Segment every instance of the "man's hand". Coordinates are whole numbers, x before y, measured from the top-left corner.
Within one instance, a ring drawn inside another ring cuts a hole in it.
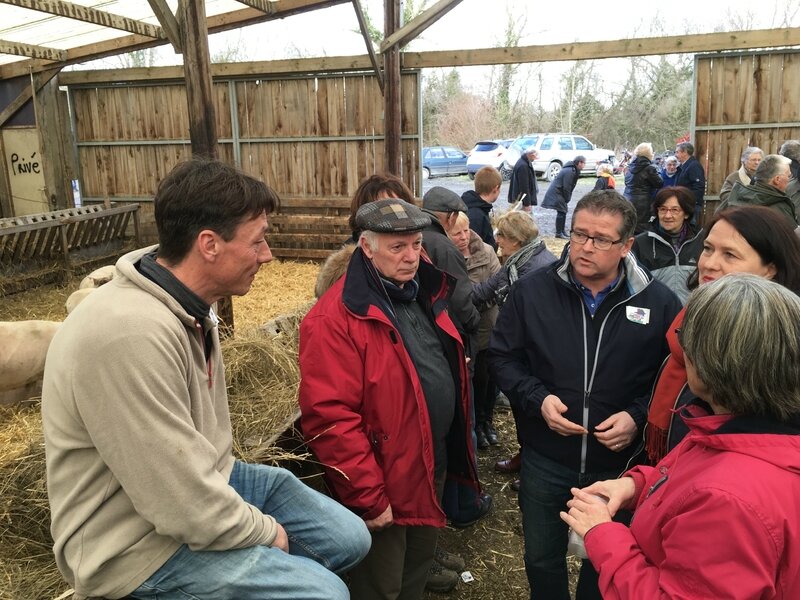
[[[588,434],[588,432],[584,427],[568,420],[560,415],[568,411],[568,407],[556,396],[551,394],[545,397],[541,407],[541,414],[550,429],[563,436]]]
[[[270,546],[281,550],[288,553],[289,551],[289,545],[288,538],[287,534],[285,530],[280,524],[276,523],[277,531],[276,537]]]
[[[629,446],[637,436],[638,429],[632,417],[625,411],[621,411],[610,416],[596,427],[594,435],[599,442],[613,451],[619,452]]]
[[[382,514],[375,518],[374,519],[366,520],[365,523],[369,531],[379,531],[387,528],[393,524],[393,516],[391,506],[390,504]]]

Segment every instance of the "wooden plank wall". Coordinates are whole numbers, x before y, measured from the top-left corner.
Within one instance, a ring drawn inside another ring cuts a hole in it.
[[[290,232],[303,236],[298,238],[277,237],[273,242],[276,255],[320,259],[337,247],[331,240],[344,238],[349,232],[321,217],[346,216],[350,199],[363,178],[384,168],[383,98],[374,77],[365,73],[283,79],[262,79],[214,80],[220,159],[238,164],[244,171],[265,181],[284,199],[282,210],[272,218],[282,234]],[[131,84],[71,88],[82,191],[89,201],[130,199],[142,203],[140,218],[143,238],[148,241],[156,239],[150,203],[158,182],[178,162],[190,157],[185,88],[180,81],[156,85]],[[414,189],[419,191],[419,73],[411,72],[403,75],[403,108],[402,177]]]
[[[711,214],[718,198],[719,191],[727,175],[740,167],[741,153],[746,146],[758,146],[768,154],[777,153],[782,143],[787,140],[800,138],[800,52],[796,51],[767,52],[705,55],[698,56],[695,61],[696,88],[694,125],[696,153],[706,169],[708,206],[706,213]]]

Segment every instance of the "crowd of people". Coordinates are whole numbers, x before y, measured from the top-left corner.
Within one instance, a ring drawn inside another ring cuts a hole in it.
[[[492,415],[499,391],[510,400],[520,451],[495,468],[519,473],[518,494],[531,599],[565,600],[570,597],[566,558],[569,534],[585,542],[576,598],[792,598],[800,595],[800,461],[800,240],[784,203],[766,201],[780,192],[795,212],[800,142],[787,142],[775,156],[747,147],[722,208],[702,227],[705,175],[690,142],[677,145],[677,170],[668,159],[659,173],[649,143],[637,146],[620,195],[609,172],[576,204],[567,230],[566,208],[585,162],[580,156],[563,168],[549,188],[542,205],[557,210],[557,233],[568,242],[559,258],[549,252],[529,211],[538,191],[531,167],[536,152],[525,152],[512,178],[514,208],[501,216],[491,214],[503,180],[492,166],[477,171],[474,190],[460,196],[440,186],[429,189],[418,207],[408,186],[396,176],[374,174],[361,182],[351,202],[349,238],[323,264],[314,290],[318,299],[299,327],[301,433],[324,470],[328,496],[312,490],[284,469],[235,460],[214,302],[225,296],[246,294],[260,266],[271,260],[267,220],[280,201],[267,185],[219,161],[194,159],[177,166],[160,184],[153,203],[160,244],[122,256],[114,279],[77,308],[54,338],[46,363],[42,406],[55,558],[78,598],[199,599],[301,598],[420,599],[426,589],[445,592],[456,586],[465,560],[438,542],[445,524],[468,528],[491,512],[493,499],[481,486],[476,453],[499,442]]]

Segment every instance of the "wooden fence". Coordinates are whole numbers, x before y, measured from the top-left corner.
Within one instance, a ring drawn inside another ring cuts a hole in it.
[[[362,178],[384,169],[384,99],[373,75],[359,73],[274,79],[256,76],[213,81],[220,159],[233,164],[270,185],[284,201],[279,212],[271,217],[274,232],[270,238],[278,257],[323,258],[350,234],[345,222],[350,200]],[[93,82],[90,74],[63,74],[69,87],[82,192],[86,203],[135,201],[142,204],[141,231],[145,242],[155,240],[151,202],[158,183],[176,163],[191,156],[185,89],[181,81],[124,84]],[[417,70],[402,74],[402,179],[421,195],[419,176],[421,141],[420,75]]]
[[[706,168],[708,207],[706,213],[710,214],[717,202],[719,191],[727,175],[740,167],[741,153],[746,146],[758,146],[768,154],[777,153],[782,143],[790,139],[800,139],[800,51],[784,51],[733,53],[698,55],[695,59],[695,92],[693,134],[698,157]]]

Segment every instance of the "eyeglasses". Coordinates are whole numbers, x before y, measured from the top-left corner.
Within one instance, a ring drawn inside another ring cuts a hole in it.
[[[674,215],[678,215],[684,211],[679,207],[659,207],[657,210],[658,213],[664,215],[669,214]]]
[[[593,237],[581,232],[573,231],[570,232],[570,240],[576,244],[580,245],[584,245],[588,240],[592,240],[592,243],[595,249],[600,250],[608,250],[615,244],[621,243],[623,239],[614,240],[604,237]]]

